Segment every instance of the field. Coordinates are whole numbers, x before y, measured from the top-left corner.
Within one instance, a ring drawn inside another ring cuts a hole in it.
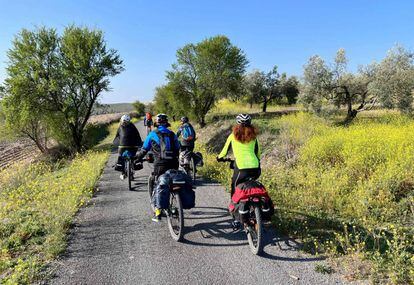
[[[3,131],[4,135],[0,141],[0,170],[7,167],[16,162],[32,162],[38,157],[40,153],[33,141],[22,137],[14,137],[9,134],[7,134],[5,128],[0,124],[0,133]],[[88,145],[94,145],[96,141],[108,136],[107,125],[119,120],[124,113],[116,113],[112,114],[94,115],[90,117],[88,132],[93,133],[88,136],[94,139],[90,142],[87,142]]]
[[[104,105],[94,109],[94,114],[103,114],[122,113],[126,113],[133,112],[134,110],[134,108],[131,103],[115,103],[111,104],[104,104]]]
[[[264,148],[262,163],[263,172],[261,180],[269,190],[277,208],[274,223],[279,231],[300,238],[304,243],[304,249],[315,254],[325,253],[332,257],[332,266],[350,279],[356,279],[369,276],[376,282],[405,284],[414,282],[414,243],[413,239],[414,213],[414,120],[400,115],[394,112],[373,111],[363,114],[349,127],[339,126],[335,120],[326,120],[307,113],[300,113],[270,118],[259,119],[254,121],[261,133],[259,139]],[[203,130],[199,130],[200,148],[206,155],[206,166],[200,170],[203,174],[228,186],[231,172],[225,165],[216,163],[215,158],[231,129],[234,119],[213,123]],[[340,263],[335,257],[341,256]]]

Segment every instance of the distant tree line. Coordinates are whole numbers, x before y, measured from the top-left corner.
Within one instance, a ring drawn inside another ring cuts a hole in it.
[[[414,54],[400,46],[396,46],[389,51],[384,59],[378,63],[375,62],[365,66],[360,66],[357,72],[350,72],[347,68],[348,59],[346,57],[344,49],[339,49],[332,64],[328,64],[320,56],[312,56],[304,67],[303,81],[300,90],[300,102],[310,109],[317,113],[321,113],[325,107],[331,106],[337,109],[345,106],[346,112],[345,122],[349,122],[353,120],[359,112],[375,107],[379,107],[393,109],[398,109],[403,113],[412,113],[413,109],[414,69]]]
[[[348,70],[348,61],[344,48],[338,51],[333,63],[328,63],[318,55],[312,56],[305,65],[302,77],[289,76],[285,73],[279,73],[277,66],[268,71],[253,70],[246,74],[248,61],[243,51],[232,44],[226,36],[215,36],[194,44],[188,44],[177,50],[176,61],[166,75],[167,83],[156,88],[152,109],[157,112],[162,112],[176,116],[187,115],[196,120],[201,126],[205,125],[205,116],[220,99],[227,98],[232,100],[245,102],[251,106],[255,104],[261,104],[262,112],[266,112],[268,105],[272,103],[295,104],[299,102],[308,109],[320,114],[328,109],[345,110],[346,114],[344,121],[348,123],[354,119],[358,113],[374,107],[391,108],[396,108],[405,113],[411,113],[413,108],[414,69],[413,58],[413,53],[400,46],[393,47],[381,62],[359,67],[355,73]]]
[[[294,77],[289,77],[284,73],[280,74],[276,67],[267,73],[256,70],[246,75],[248,61],[243,51],[232,44],[227,37],[221,35],[208,38],[196,44],[188,44],[178,50],[176,55],[177,61],[166,74],[167,83],[156,88],[154,100],[154,107],[156,112],[164,112],[176,117],[183,115],[190,116],[202,126],[206,125],[205,118],[208,112],[214,107],[218,100],[225,98],[233,100],[244,101],[251,105],[258,103],[262,105],[263,112],[266,112],[268,104],[276,100],[287,98],[287,104],[295,104],[299,90],[299,81]]]

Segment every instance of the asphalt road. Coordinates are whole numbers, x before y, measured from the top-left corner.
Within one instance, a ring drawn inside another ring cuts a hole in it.
[[[298,244],[294,241],[278,237],[275,230],[266,230],[265,256],[260,257],[252,255],[249,250],[245,234],[241,232],[234,232],[230,225],[230,218],[226,210],[229,197],[220,185],[202,180],[198,183],[196,191],[196,208],[185,211],[185,221],[186,231],[183,243],[177,243],[170,237],[165,219],[158,223],[152,222],[146,181],[151,169],[145,162],[143,170],[137,172],[133,191],[128,191],[127,181],[120,181],[118,172],[113,171],[116,155],[112,153],[98,185],[99,190],[89,206],[82,208],[76,218],[74,227],[71,231],[67,251],[58,261],[51,284],[342,284],[343,280],[337,274],[326,275],[315,272],[315,264],[325,262],[314,256],[309,256],[298,251]],[[139,124],[140,133],[145,131]]]

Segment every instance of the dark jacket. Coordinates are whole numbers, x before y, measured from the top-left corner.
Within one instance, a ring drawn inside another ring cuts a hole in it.
[[[118,128],[116,136],[114,140],[114,144],[118,144],[120,146],[142,146],[142,140],[138,131],[136,127],[133,123],[128,123],[126,126],[122,125]]]

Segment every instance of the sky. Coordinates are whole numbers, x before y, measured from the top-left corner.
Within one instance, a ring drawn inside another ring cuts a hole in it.
[[[244,51],[249,61],[248,70],[259,69],[267,71],[277,64],[280,72],[301,76],[304,65],[311,55],[318,54],[330,62],[339,48],[346,48],[350,69],[355,71],[358,66],[382,59],[390,48],[399,43],[409,49],[414,49],[414,23],[412,19],[414,10],[414,1],[356,0],[341,1],[337,0],[290,1],[214,0],[205,1],[161,0],[134,1],[78,0],[65,1],[51,0],[0,0],[0,84],[6,78],[7,52],[15,35],[23,28],[32,29],[41,26],[52,27],[61,32],[66,25],[74,24],[103,30],[108,47],[118,50],[124,62],[125,71],[111,80],[112,91],[102,95],[101,103],[131,102],[138,100],[145,102],[151,101],[156,87],[165,83],[165,73],[175,61],[176,50],[188,43],[195,43],[216,35],[226,35],[233,43]]]

